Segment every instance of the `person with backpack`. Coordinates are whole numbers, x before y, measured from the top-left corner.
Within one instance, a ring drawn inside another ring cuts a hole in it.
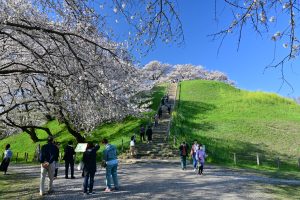
[[[162,108],[160,105],[158,112],[158,118],[161,119],[162,115],[162,111],[163,113]]]
[[[187,146],[186,142],[182,142],[182,143],[179,148],[180,151],[181,163],[182,170],[185,170],[186,168],[186,158],[188,154],[188,144]]]
[[[3,171],[4,173],[4,175],[6,175],[9,164],[13,154],[11,150],[10,149],[10,144],[7,144],[5,148],[4,157],[4,158],[0,166],[0,171]]]
[[[205,160],[205,159],[207,156],[207,155],[204,150],[203,147],[202,143],[201,145],[200,143],[199,148],[196,153],[196,155],[198,162],[199,167],[198,168],[198,175],[203,175],[203,171]]]
[[[197,167],[197,160],[196,153],[199,148],[199,145],[195,139],[193,146],[192,144],[192,147],[190,153],[191,157],[192,157],[194,170],[196,173]]]

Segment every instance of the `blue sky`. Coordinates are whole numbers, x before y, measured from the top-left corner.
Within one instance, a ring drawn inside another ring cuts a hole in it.
[[[231,80],[234,80],[238,88],[254,91],[261,90],[259,91],[273,92],[288,97],[296,97],[300,96],[300,90],[298,87],[300,84],[300,72],[298,59],[285,65],[285,74],[286,78],[293,87],[293,91],[286,83],[281,87],[282,82],[280,69],[272,69],[264,70],[271,62],[273,58],[275,43],[270,39],[274,32],[267,33],[262,37],[253,32],[250,28],[246,28],[243,34],[242,41],[238,52],[237,48],[238,34],[232,34],[226,38],[221,47],[219,54],[217,56],[217,50],[220,44],[221,40],[217,40],[213,41],[208,35],[214,33],[223,28],[230,22],[231,16],[227,14],[223,9],[225,4],[221,1],[218,1],[217,8],[218,21],[214,21],[214,1],[209,0],[204,2],[200,0],[178,0],[179,10],[183,25],[185,37],[185,44],[179,47],[173,43],[168,45],[158,42],[156,48],[144,57],[140,58],[141,63],[145,64],[152,60],[158,60],[164,63],[177,64],[183,64],[187,63],[204,66],[207,70],[218,70],[227,74]],[[277,53],[276,57],[284,56],[287,50],[282,48],[283,42],[277,42]],[[270,27],[272,28],[276,31],[276,27]]]

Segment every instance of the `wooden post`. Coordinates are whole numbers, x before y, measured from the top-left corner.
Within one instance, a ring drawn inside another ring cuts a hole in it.
[[[280,160],[278,156],[276,159],[276,163],[278,170],[280,167]]]
[[[26,151],[24,154],[24,160],[26,160]]]
[[[17,151],[16,158],[16,162],[17,164],[18,157],[18,153]]]
[[[300,158],[298,158],[298,166],[300,170]]]
[[[123,137],[122,140],[122,146],[121,148],[122,154],[124,149]]]
[[[234,158],[233,156],[234,162],[235,166],[237,163],[236,157],[236,153],[233,153]]]
[[[174,135],[174,147],[176,144],[176,139]]]
[[[259,166],[260,165],[260,161],[259,154],[258,152],[256,156],[257,158],[257,165]]]

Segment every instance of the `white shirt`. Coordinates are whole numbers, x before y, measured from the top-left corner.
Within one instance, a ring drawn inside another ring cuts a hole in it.
[[[135,144],[133,140],[130,141],[130,146],[135,146]]]

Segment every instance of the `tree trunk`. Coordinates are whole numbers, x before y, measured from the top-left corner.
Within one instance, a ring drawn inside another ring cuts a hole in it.
[[[71,135],[72,135],[77,139],[75,140],[79,143],[81,143],[85,142],[85,138],[78,132],[71,128],[70,124],[69,123],[65,121],[65,124],[67,128]]]
[[[35,130],[34,132],[34,128],[33,130],[29,130],[28,128],[22,128],[22,132],[23,131],[29,134],[33,142],[35,142],[35,143],[39,141],[38,137],[37,136]]]

